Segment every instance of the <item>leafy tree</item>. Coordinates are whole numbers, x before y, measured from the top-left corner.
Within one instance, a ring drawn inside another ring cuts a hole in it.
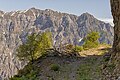
[[[47,49],[52,47],[52,36],[51,32],[45,32],[41,34],[36,34],[34,33],[28,36],[27,39],[26,43],[23,44],[18,47],[17,51],[17,55],[20,59],[25,60],[32,61],[32,62],[36,59],[41,56],[45,53]]]
[[[50,32],[45,32],[43,33],[39,36],[37,38],[37,46],[36,51],[37,51],[35,55],[37,57],[41,56],[46,53],[46,50],[52,47],[52,33]]]
[[[98,46],[99,42],[98,41],[99,37],[100,37],[98,32],[92,32],[88,34],[84,40],[85,42],[83,46],[85,49],[93,48]]]
[[[86,38],[88,40],[92,42],[94,42],[98,41],[99,37],[100,37],[98,32],[94,32],[94,31],[90,33],[89,33]]]

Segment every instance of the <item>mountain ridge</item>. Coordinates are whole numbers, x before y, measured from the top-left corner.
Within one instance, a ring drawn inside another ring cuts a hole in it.
[[[112,44],[113,38],[113,27],[109,24],[107,24],[103,22],[98,20],[93,16],[88,13],[85,13],[80,16],[73,15],[71,14],[63,13],[51,10],[50,9],[42,10],[34,8],[29,8],[31,9],[21,11],[5,12],[0,11],[0,62],[0,75],[2,79],[7,78],[7,79],[12,76],[16,74],[17,74],[17,70],[23,68],[25,64],[24,62],[19,61],[15,54],[18,46],[26,41],[26,37],[32,33],[40,33],[46,31],[51,31],[53,35],[54,45],[59,47],[61,41],[63,45],[64,44],[71,44],[76,45],[74,44],[80,45],[79,39],[80,41],[80,39],[85,37],[88,33],[92,31],[96,31],[100,33],[100,37],[99,42],[102,43]]]
[[[11,11],[5,12],[7,11],[0,10],[0,13],[4,14],[9,13],[15,12],[18,13],[25,13],[29,10],[37,10],[46,11],[50,11],[60,13],[62,14],[73,15],[77,17],[81,16],[83,14],[87,14],[93,16],[95,18],[95,17],[88,12],[85,12],[80,15],[76,15],[72,13],[62,12],[56,10],[48,9],[41,9],[33,7],[31,7],[31,8],[23,10],[17,10]],[[108,22],[106,22],[98,18],[96,18],[98,20],[103,22],[108,23]],[[111,23],[109,23],[109,24],[110,24]]]

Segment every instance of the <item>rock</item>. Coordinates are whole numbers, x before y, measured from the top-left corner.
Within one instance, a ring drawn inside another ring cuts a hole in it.
[[[62,44],[68,43],[71,44],[80,44],[79,40],[82,38],[83,39],[89,32],[94,31],[98,31],[100,34],[100,40],[99,38],[100,43],[105,42],[109,44],[112,44],[113,38],[113,27],[109,24],[98,20],[88,13],[85,13],[80,16],[72,15],[73,14],[62,13],[48,9],[44,10],[34,9],[36,8],[32,8],[30,9],[21,11],[7,12],[0,11],[0,77],[3,79],[7,79],[11,77],[16,74],[19,69],[23,68],[26,63],[19,61],[15,54],[16,54],[16,50],[20,44],[25,43],[26,41],[26,36],[34,32],[39,33],[43,32],[47,30],[51,31],[53,34],[54,45],[57,46],[61,45],[58,43],[62,42]]]
[[[119,76],[117,80],[120,80],[120,76]]]

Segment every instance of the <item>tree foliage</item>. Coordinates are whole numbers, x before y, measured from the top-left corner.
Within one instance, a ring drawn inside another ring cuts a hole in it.
[[[52,47],[52,36],[51,32],[43,32],[45,33],[37,34],[34,33],[28,36],[27,39],[26,43],[23,44],[18,47],[17,52],[17,56],[20,58],[18,59],[24,60],[28,60],[34,62],[32,61],[38,58],[43,55],[46,51],[47,49]]]
[[[74,49],[75,52],[80,52],[84,50],[83,47],[84,46],[80,46],[76,45]]]
[[[88,34],[84,40],[85,42],[83,46],[85,49],[88,49],[97,47],[99,43],[98,40],[100,37],[98,32],[92,32]]]

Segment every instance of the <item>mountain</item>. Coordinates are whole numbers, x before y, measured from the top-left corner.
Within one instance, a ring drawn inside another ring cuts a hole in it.
[[[18,60],[15,55],[16,49],[18,46],[26,41],[26,36],[34,32],[39,33],[43,32],[48,30],[52,32],[53,36],[54,45],[58,47],[61,41],[63,45],[64,44],[68,43],[71,44],[76,44],[80,45],[80,40],[82,40],[89,32],[93,31],[97,31],[100,33],[100,37],[99,42],[102,43],[112,44],[113,38],[113,27],[109,24],[98,20],[92,15],[88,13],[84,13],[80,16],[78,16],[71,14],[63,13],[55,11],[48,9],[44,10],[40,10],[35,8],[31,8],[31,9],[21,11],[17,11],[7,12],[0,11],[0,73],[1,79],[8,78],[16,74],[18,70],[24,67],[25,63]]]

